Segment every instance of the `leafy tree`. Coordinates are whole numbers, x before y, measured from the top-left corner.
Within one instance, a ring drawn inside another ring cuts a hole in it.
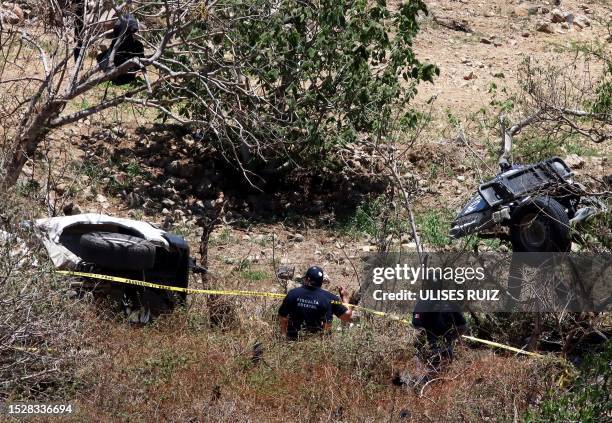
[[[176,55],[175,69],[186,67],[199,69],[203,77],[191,80],[184,86],[169,85],[161,98],[183,96],[178,113],[185,119],[202,127],[204,142],[212,142],[229,161],[241,167],[247,177],[288,170],[304,165],[314,170],[337,165],[333,153],[338,147],[363,137],[382,138],[389,132],[392,115],[401,110],[401,125],[409,128],[417,123],[417,114],[406,106],[416,94],[419,81],[431,81],[440,72],[436,66],[418,61],[412,48],[413,39],[419,28],[417,15],[427,12],[423,0],[411,0],[392,7],[383,0],[321,0],[315,1],[293,0],[220,0],[215,5],[217,13],[210,13],[183,38],[184,50],[192,53]],[[208,46],[203,50],[190,48],[205,37]]]

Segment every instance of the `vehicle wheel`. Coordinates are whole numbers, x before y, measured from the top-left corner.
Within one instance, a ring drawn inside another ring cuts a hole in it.
[[[571,247],[570,228],[569,219],[565,210],[562,205],[552,198],[548,197],[536,197],[523,205],[513,213],[510,233],[513,251],[518,252],[562,252],[569,251]]]
[[[116,270],[145,270],[153,267],[155,260],[155,246],[149,242],[141,238],[123,234],[104,232],[91,232],[83,235],[80,240],[80,257],[84,260],[95,264],[101,267]]]

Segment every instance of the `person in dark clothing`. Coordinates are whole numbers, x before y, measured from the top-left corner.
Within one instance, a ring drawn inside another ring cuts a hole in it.
[[[117,67],[131,59],[144,57],[144,47],[142,43],[135,38],[139,26],[138,22],[134,16],[130,14],[124,14],[116,20],[113,29],[113,38],[109,48],[97,56],[97,60],[103,70],[108,70],[112,67]],[[116,85],[124,85],[136,81],[136,74],[139,69],[133,69],[124,74],[114,77],[111,81]],[[115,49],[114,57],[111,64],[111,56]]]
[[[83,47],[83,31],[86,25],[86,21],[89,25],[93,24],[92,20],[94,16],[98,15],[98,12],[102,12],[102,16],[108,18],[112,16],[114,11],[111,5],[107,4],[100,7],[100,5],[92,3],[87,0],[64,0],[59,4],[74,18],[74,34],[75,46],[73,50],[74,60],[76,62],[81,54]],[[99,22],[105,31],[110,29],[113,27],[112,20]]]
[[[419,300],[414,308],[412,323],[416,328],[424,330],[429,348],[426,359],[430,371],[438,372],[443,362],[452,361],[453,357],[453,343],[456,338],[467,331],[467,323],[457,304],[432,301],[423,301]]]
[[[81,36],[84,26],[84,0],[72,0],[73,7],[73,11],[75,19],[74,24],[74,34],[76,45],[73,51],[74,58],[75,62],[77,61],[82,49],[83,43]]]
[[[339,288],[340,297],[320,288],[324,278],[323,270],[313,265],[306,273],[303,286],[291,290],[284,299],[279,309],[280,325],[280,332],[290,340],[296,340],[302,330],[308,333],[319,333],[331,330],[331,325],[334,315],[344,321],[352,321],[352,310],[343,305],[348,303],[348,291],[343,287]]]

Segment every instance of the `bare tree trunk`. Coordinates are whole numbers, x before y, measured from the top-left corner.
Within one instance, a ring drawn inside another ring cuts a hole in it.
[[[31,119],[27,119],[22,125],[10,151],[10,157],[4,168],[4,174],[0,180],[0,187],[4,189],[11,187],[15,185],[27,160],[33,157],[40,143],[42,142],[49,131],[48,122],[62,111],[62,104],[52,103],[39,112]]]

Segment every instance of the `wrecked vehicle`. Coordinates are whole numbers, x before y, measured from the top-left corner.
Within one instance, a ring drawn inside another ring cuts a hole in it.
[[[571,227],[606,209],[605,205],[596,198],[588,195],[584,186],[572,179],[573,173],[562,159],[554,157],[532,165],[511,165],[508,160],[512,144],[511,137],[507,135],[504,141],[504,149],[499,161],[501,171],[497,176],[479,186],[476,195],[472,197],[459,213],[451,225],[450,236],[456,238],[474,234],[484,237],[509,238],[514,252],[565,252],[571,250]]]
[[[187,288],[190,268],[195,268],[195,262],[190,258],[188,243],[181,237],[156,228],[145,222],[96,214],[80,214],[71,216],[37,219],[34,225],[38,234],[54,265],[58,269],[100,274],[139,280],[176,287]],[[120,304],[123,310],[131,321],[147,322],[153,317],[184,303],[187,295],[167,290],[146,288],[96,280],[92,280],[96,290],[106,292],[111,299]]]

